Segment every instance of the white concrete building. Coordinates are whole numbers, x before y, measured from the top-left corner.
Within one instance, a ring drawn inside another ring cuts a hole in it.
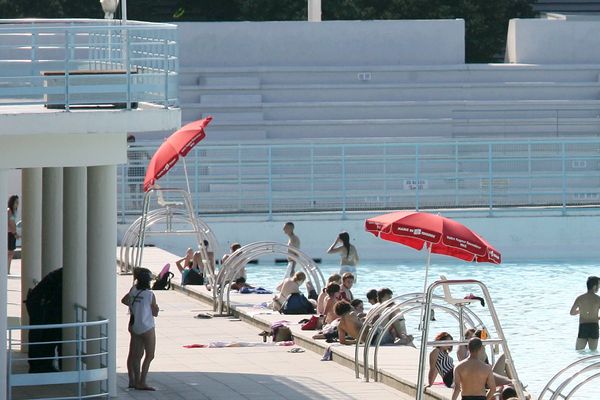
[[[102,20],[66,21],[38,20],[23,24],[19,21],[4,21],[0,26],[0,40],[3,44],[0,56],[0,197],[4,203],[14,191],[8,187],[8,177],[21,169],[22,265],[21,290],[24,295],[50,271],[63,266],[63,323],[75,322],[75,304],[87,308],[87,320],[108,319],[108,392],[116,395],[116,287],[115,246],[117,242],[116,203],[116,166],[127,161],[127,133],[152,130],[173,130],[180,126],[180,111],[177,107],[176,85],[177,69],[176,26],[135,23],[118,27]],[[6,304],[7,261],[6,244],[0,247],[0,304]],[[7,348],[0,347],[0,376],[7,377]],[[7,212],[0,213],[0,236],[7,237]],[[6,306],[0,316],[0,333],[7,334]],[[7,379],[0,379],[0,393],[7,393]],[[27,325],[27,313],[23,306],[20,324]],[[146,51],[151,48],[155,50],[151,57]]]

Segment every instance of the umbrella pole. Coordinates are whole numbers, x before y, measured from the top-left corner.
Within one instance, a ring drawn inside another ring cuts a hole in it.
[[[430,265],[431,255],[432,245],[430,242],[428,245],[428,250],[426,259],[426,263],[425,278],[423,292],[423,298],[422,296],[423,301],[421,309],[421,314],[419,326],[418,330],[422,330],[422,328],[424,324],[424,311],[426,303],[425,296],[427,290],[428,274],[428,270]]]
[[[184,170],[186,181],[188,193],[191,195],[191,193],[189,181],[188,175],[187,168],[185,160],[185,157],[182,157],[182,159],[184,166]]]

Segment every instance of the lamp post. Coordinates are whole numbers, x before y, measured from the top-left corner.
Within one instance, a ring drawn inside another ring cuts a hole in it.
[[[101,5],[103,10],[105,13],[104,19],[112,20],[116,11],[117,7],[119,3],[119,0],[100,0]]]
[[[321,15],[321,0],[308,0],[308,21],[316,22],[320,22],[322,20]]]

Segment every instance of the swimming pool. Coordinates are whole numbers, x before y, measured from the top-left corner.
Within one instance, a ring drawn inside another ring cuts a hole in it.
[[[597,265],[590,263],[565,264],[561,263],[508,263],[497,266],[486,264],[469,264],[444,260],[433,264],[430,268],[430,282],[444,275],[449,279],[478,279],[488,287],[514,359],[519,377],[528,387],[528,391],[538,395],[551,377],[569,363],[589,355],[590,351],[580,352],[574,350],[579,318],[570,316],[569,311],[576,296],[586,291],[585,283],[588,276],[600,274]],[[395,295],[423,290],[424,265],[415,263],[397,265],[378,263],[362,262],[358,269],[358,281],[353,290],[354,295],[366,302],[365,293],[372,288],[390,287]],[[283,275],[286,267],[282,265],[259,265],[247,266],[248,282],[273,289]],[[443,329],[458,337],[458,324],[437,312],[437,321],[431,323],[431,337]],[[572,399],[600,399],[600,385],[593,382],[580,391]],[[488,327],[492,326],[487,309],[476,305],[470,307],[479,315]],[[416,336],[419,314],[407,316],[407,325],[410,332]],[[339,265],[325,264],[320,266],[326,278],[339,270]],[[453,297],[477,292],[472,289],[452,287]]]

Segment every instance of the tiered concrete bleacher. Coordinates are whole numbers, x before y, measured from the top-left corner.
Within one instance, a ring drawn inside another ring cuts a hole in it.
[[[584,136],[599,133],[600,84],[598,77],[600,66],[575,67],[571,66],[543,66],[492,64],[487,65],[346,67],[262,68],[252,67],[221,70],[183,67],[180,91],[184,123],[209,114],[215,117],[212,128],[219,140],[363,137],[495,137]]]

